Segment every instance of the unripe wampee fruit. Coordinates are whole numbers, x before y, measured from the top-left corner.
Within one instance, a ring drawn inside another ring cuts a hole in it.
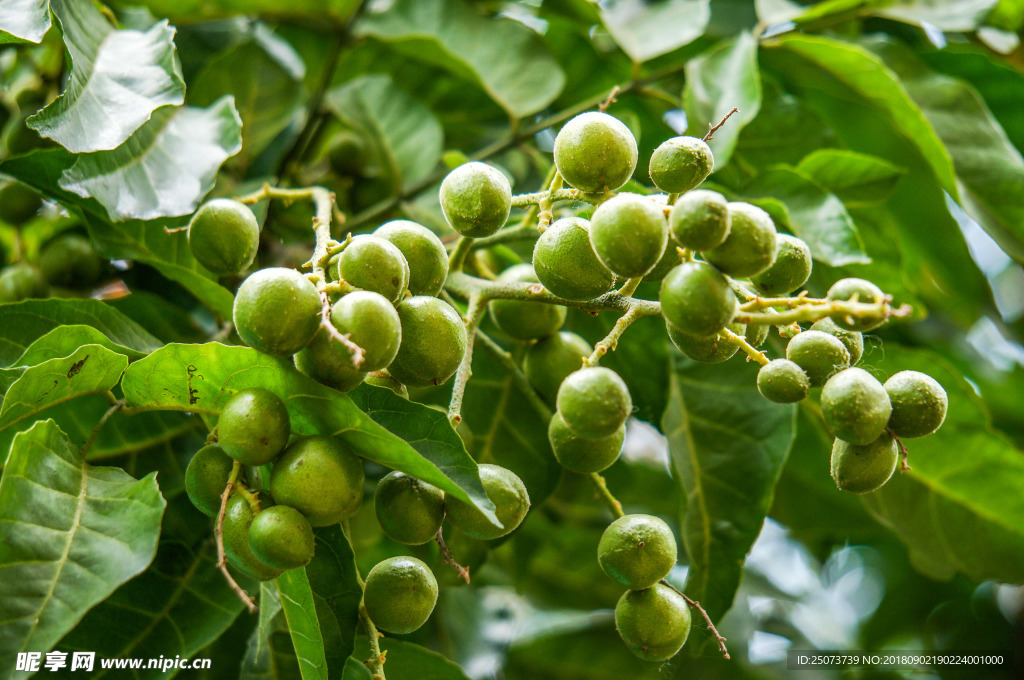
[[[254,516],[246,498],[236,492],[228,500],[222,527],[222,539],[225,555],[231,565],[244,574],[262,581],[274,579],[281,574],[282,570],[268,565],[259,560],[252,552],[249,531]]]
[[[389,537],[398,542],[409,545],[420,545],[433,540],[441,526],[445,515],[443,492],[436,487],[399,471],[392,471],[378,482],[374,499],[375,514],[382,529]]]
[[[587,367],[573,373],[566,378],[559,389],[556,401],[558,412],[571,430],[584,437],[596,439],[612,436],[623,425],[632,411],[632,402],[628,388],[620,376],[610,369],[603,367]]]
[[[443,243],[433,231],[415,222],[400,219],[387,222],[376,229],[372,235],[388,240],[400,250],[408,263],[410,271],[408,289],[412,295],[423,295],[436,296],[442,288],[448,275],[448,257]]]
[[[814,323],[809,330],[825,332],[839,339],[847,349],[850,355],[850,365],[853,366],[857,364],[863,355],[864,349],[864,342],[863,335],[859,332],[847,330],[836,325],[834,321],[830,318],[826,317]]]
[[[269,355],[280,357],[292,355],[306,346],[316,333],[320,321],[321,299],[316,287],[304,276],[293,269],[274,267],[258,270],[243,281],[236,294],[233,317],[236,330],[243,341],[252,348]]]
[[[708,336],[716,334],[730,322],[736,311],[738,305],[736,297],[724,276],[709,264],[698,262],[687,262],[673,269],[663,280],[660,291],[660,298],[665,319],[680,331],[698,336]]]
[[[776,257],[771,266],[751,279],[759,291],[766,296],[777,296],[792,292],[804,285],[811,275],[812,261],[810,249],[804,241],[788,234],[777,234]]]
[[[849,366],[849,353],[844,344],[836,337],[820,331],[809,330],[800,333],[790,340],[786,349],[786,357],[805,371],[809,378],[812,387],[821,387],[832,375]]]
[[[811,385],[809,377],[799,365],[792,361],[785,359],[776,359],[763,366],[759,371],[757,379],[757,387],[762,396],[771,401],[778,403],[794,403],[800,401],[808,396]]]
[[[220,446],[208,445],[200,449],[190,460],[186,469],[185,480],[186,493],[194,506],[208,516],[214,517],[218,514],[221,503],[221,497],[226,487],[233,465],[233,459],[226,454]]]
[[[246,269],[252,264],[259,246],[260,230],[256,217],[248,206],[232,199],[218,198],[204,203],[196,212],[189,223],[188,240],[190,249],[197,261],[212,272],[219,275],[235,274]]]
[[[579,335],[566,331],[561,331],[551,336],[541,339],[527,348],[523,362],[523,370],[530,383],[546,402],[553,405],[556,399],[558,390],[565,378],[582,367],[582,360],[593,352],[593,348]]]
[[[880,288],[869,281],[857,278],[844,278],[834,283],[827,292],[826,299],[833,301],[848,301],[856,297],[857,302],[865,304],[874,304],[881,303],[885,297]],[[839,315],[833,316],[836,325],[847,330],[865,332],[878,327],[886,320],[883,314],[876,315],[863,315],[858,317]]]
[[[103,272],[104,261],[96,254],[89,239],[78,234],[62,234],[45,245],[40,254],[39,269],[50,285],[68,288],[89,288],[99,280]]]
[[[706,336],[696,336],[685,333],[677,329],[670,323],[666,323],[669,339],[684,355],[693,360],[704,363],[719,363],[727,360],[736,354],[739,348],[736,344],[718,335]],[[725,327],[737,335],[743,336],[747,327],[743,324],[731,323]]]
[[[586,192],[597,192],[617,189],[626,183],[632,175],[638,161],[638,151],[635,137],[622,122],[610,115],[599,112],[588,112],[576,116],[565,124],[556,137],[553,151],[555,164],[560,174],[569,185]]]
[[[886,390],[874,376],[860,368],[849,368],[838,373],[829,379],[822,389],[821,398],[822,415],[828,430],[838,438],[851,443],[864,445],[874,441],[885,429],[892,410]]]
[[[667,576],[677,562],[677,545],[670,527],[662,520],[654,516],[642,514],[631,514],[617,519],[608,526],[602,535],[598,548],[598,560],[605,573],[620,584],[633,589],[648,588]]]
[[[691,616],[688,604],[682,596],[661,583],[650,588],[639,590],[629,590],[624,593],[617,604],[615,611],[616,627],[625,644],[635,656],[648,661],[664,661],[674,656],[681,649],[687,638],[691,627]]]
[[[218,444],[231,457],[246,465],[262,465],[271,461],[284,449],[290,435],[290,418],[283,401],[274,393],[262,388],[252,388],[236,392],[223,405],[217,423]]]
[[[362,500],[365,477],[361,460],[339,439],[327,436],[312,436],[299,439],[289,446],[274,465],[270,480],[270,492],[277,503],[290,506],[302,513],[313,526],[326,526],[337,523],[351,516],[358,508]]]
[[[409,282],[410,274],[410,267],[401,251],[389,241],[379,237],[365,234],[353,237],[338,258],[334,272],[337,278],[357,288],[378,293],[394,304],[403,299]]]
[[[704,251],[721,245],[730,233],[731,223],[727,200],[719,193],[707,190],[696,190],[687,193],[677,199],[669,214],[669,227],[674,240],[682,247],[697,251]]]
[[[359,370],[366,372],[380,370],[387,367],[394,359],[399,349],[402,337],[400,317],[393,305],[382,295],[368,291],[355,291],[344,296],[333,305],[330,316],[331,323],[340,333],[349,336],[349,340],[360,347],[364,354]],[[349,355],[350,351],[341,343],[337,343],[343,352]]]
[[[643,276],[653,269],[663,254],[668,241],[668,231],[663,209],[649,198],[631,193],[621,193],[598,206],[591,219],[590,240],[596,254],[602,263],[616,275],[626,278]]]
[[[855,493],[867,493],[878,489],[888,481],[894,472],[898,461],[898,448],[895,440],[888,433],[883,433],[880,437],[866,445],[852,444],[837,438],[833,445],[830,468],[832,477],[839,489]]]
[[[533,263],[536,274],[543,285],[554,295],[571,300],[588,300],[607,292],[614,280],[613,274],[599,259],[594,251],[589,235],[589,222],[580,218],[563,218],[553,223],[537,240],[533,253]]]
[[[20,262],[11,265],[0,271],[0,302],[14,302],[26,299],[47,297],[48,291],[48,285],[40,271],[27,263]]]
[[[444,178],[440,190],[440,204],[446,219],[453,230],[467,237],[484,237],[493,234],[506,223],[511,209],[511,186],[505,175],[495,168],[482,162],[469,162],[454,169]]]
[[[364,591],[364,603],[369,618],[379,628],[392,634],[406,634],[415,631],[427,621],[437,602],[438,588],[436,579],[427,565],[415,557],[397,556],[382,561],[373,567],[366,577]]]
[[[495,514],[503,528],[494,527],[483,513],[471,505],[450,495],[446,495],[446,511],[451,523],[460,529],[469,537],[482,540],[492,540],[509,534],[519,526],[529,510],[530,502],[528,491],[520,478],[510,470],[493,464],[480,464],[478,468],[483,489],[495,506]]]
[[[610,436],[597,439],[583,437],[574,432],[565,422],[559,413],[555,413],[549,422],[548,435],[550,444],[555,457],[562,466],[573,472],[584,474],[602,471],[612,465],[619,457],[625,437],[625,424]]]
[[[892,405],[892,412],[888,425],[899,437],[911,438],[924,436],[935,432],[942,424],[946,415],[948,403],[946,392],[937,381],[924,373],[909,370],[899,372],[888,379],[884,386]]]
[[[708,177],[712,171],[714,163],[713,153],[707,143],[697,137],[679,136],[667,140],[657,147],[651,157],[649,169],[651,179],[658,188],[667,193],[683,193],[694,189]]]
[[[436,298],[425,296],[415,296],[405,300],[397,307],[402,329],[402,340],[398,353],[387,369],[397,381],[410,386],[421,387],[443,384],[454,374],[462,360],[467,340],[467,333],[461,317],[451,305]]]
[[[722,244],[704,252],[705,259],[726,274],[735,277],[752,277],[766,270],[773,264],[776,254],[776,244],[777,232],[771,217],[762,209],[747,203],[732,202],[728,204],[730,219],[730,228],[728,236]]]
[[[567,312],[564,306],[517,300],[493,300],[489,306],[489,313],[494,324],[511,338],[518,340],[531,340],[551,335],[560,329],[566,320]],[[535,283],[539,281],[531,264],[518,264],[504,271],[497,279],[498,283],[517,282]]]
[[[354,367],[350,351],[328,333],[327,329],[320,327],[313,338],[305,348],[294,355],[294,363],[298,371],[324,384],[340,391],[349,391],[363,382],[368,373]]]
[[[277,505],[263,510],[252,520],[249,532],[250,547],[257,559],[271,567],[286,570],[304,566],[310,562],[314,555],[315,543],[312,527],[309,522],[299,511],[284,505]]]

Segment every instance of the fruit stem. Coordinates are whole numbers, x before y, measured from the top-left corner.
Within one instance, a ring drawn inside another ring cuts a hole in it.
[[[708,629],[717,640],[719,648],[725,659],[731,659],[726,646],[726,639],[718,632],[706,610],[702,607],[698,601],[692,599],[680,590],[663,578],[660,583],[677,593],[687,602],[689,606],[697,610],[701,614],[705,621]]]
[[[642,316],[639,307],[632,307],[618,319],[609,333],[600,341],[596,345],[592,354],[584,360],[584,366],[595,366],[599,364],[601,357],[616,348],[619,339],[629,326]]]
[[[887,299],[877,303],[862,303],[850,301],[832,301],[803,298],[803,304],[781,312],[765,313],[745,312],[741,306],[741,311],[734,316],[732,321],[736,323],[782,326],[795,322],[813,322],[826,317],[881,318],[905,317],[910,314],[911,308],[906,305],[893,309]]]
[[[599,497],[611,511],[616,518],[622,518],[624,514],[621,503],[614,497],[608,488],[606,481],[599,473],[594,472],[588,476],[597,489]]]
[[[619,295],[626,296],[632,296],[642,281],[644,277],[636,277],[626,281],[621,288],[617,291]]]
[[[469,379],[472,374],[472,359],[475,337],[477,333],[477,327],[487,308],[488,299],[478,294],[470,296],[467,312],[464,318],[467,334],[466,348],[456,373],[448,413],[448,418],[454,428],[462,421],[461,411],[465,390]]]
[[[900,470],[901,474],[906,471],[913,469],[908,463],[909,450],[900,437],[890,428],[886,426],[886,431],[894,440],[897,444],[901,457],[901,463]]]
[[[503,229],[488,237],[476,239],[472,245],[472,250],[484,249],[496,245],[512,242],[534,240],[538,238],[539,232],[533,223],[539,209],[534,205],[519,224],[513,227]]]
[[[461,235],[449,257],[449,272],[460,272],[471,249],[475,238],[464,236]]]
[[[369,668],[374,680],[386,680],[383,667],[386,660],[386,652],[382,653],[380,648],[379,641],[381,635],[370,618],[364,604],[360,604],[360,617],[366,629],[369,641],[371,657],[364,662]]]
[[[243,602],[250,613],[256,613],[257,605],[249,595],[238,584],[227,569],[226,556],[223,543],[223,525],[228,501],[235,486],[242,468],[241,462],[234,461],[226,486],[221,495],[221,501],[215,525],[215,534],[218,560],[216,566],[223,574],[229,586]]]
[[[733,332],[727,328],[723,328],[719,333],[719,337],[723,338],[736,345],[752,360],[763,366],[767,365],[770,362],[765,353],[758,350],[749,343],[744,337]]]
[[[560,191],[563,184],[563,179],[560,173],[556,170],[552,178],[545,197],[539,203],[540,210],[538,222],[538,230],[542,232],[550,225],[553,219],[552,208],[556,196]]]
[[[455,569],[459,577],[467,584],[471,583],[469,568],[461,565],[453,558],[451,550],[444,541],[442,528],[439,528],[435,536],[435,540],[441,550],[442,558],[442,563],[450,566]]]
[[[587,194],[574,189],[561,188],[556,190],[544,191],[522,194],[512,196],[512,207],[522,208],[531,205],[537,205],[542,207],[545,203],[550,207],[555,201],[566,200],[583,201],[596,204],[603,201],[603,196],[596,194]]]
[[[702,141],[707,142],[712,140],[714,133],[718,131],[727,121],[731,116],[739,111],[738,108],[734,107],[720,120],[718,124],[714,125],[709,124],[709,131],[702,139]]]

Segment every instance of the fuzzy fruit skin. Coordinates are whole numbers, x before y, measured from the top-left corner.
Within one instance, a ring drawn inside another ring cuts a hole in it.
[[[834,374],[849,366],[850,356],[845,346],[838,338],[820,331],[809,330],[800,333],[790,340],[786,349],[786,358],[801,367],[808,376],[812,387],[820,387]]]
[[[378,628],[393,634],[406,634],[415,631],[425,623],[435,607],[438,596],[438,585],[433,573],[425,563],[413,557],[397,556],[382,561],[372,568],[365,579],[364,602],[368,616]]]
[[[327,436],[310,436],[298,440],[288,447],[275,464],[270,479],[270,492],[277,503],[293,507],[304,515],[313,526],[325,526],[337,523],[351,516],[361,504],[365,477],[361,460],[338,439]]]
[[[669,339],[684,355],[693,360],[704,363],[720,363],[729,359],[737,353],[739,347],[726,339],[721,338],[717,335],[707,336],[695,336],[685,333],[666,323]],[[745,324],[730,323],[726,327],[735,334],[743,336],[746,331]]]
[[[834,336],[842,342],[847,349],[850,355],[850,365],[855,366],[859,361],[863,355],[864,349],[864,344],[863,335],[859,332],[847,330],[836,325],[834,321],[830,318],[826,317],[814,323],[809,329],[824,332]]]
[[[685,643],[691,627],[691,616],[688,605],[682,596],[662,584],[658,584],[643,590],[627,590],[616,605],[615,614],[616,627],[625,644],[634,655],[646,661],[663,661],[675,656]]]
[[[103,272],[103,261],[95,252],[89,239],[77,234],[64,234],[49,242],[42,250],[39,260],[39,268],[45,278],[50,285],[68,288],[89,288],[99,280]]]
[[[233,494],[228,500],[225,512],[222,537],[225,554],[229,563],[242,573],[262,581],[274,579],[281,574],[282,570],[270,566],[260,561],[253,553],[250,544],[249,531],[254,516],[247,500],[239,494]]]
[[[387,240],[396,246],[407,260],[410,270],[408,289],[414,295],[423,295],[436,296],[442,288],[448,275],[448,257],[443,243],[435,233],[426,227],[412,221],[399,219],[387,222],[376,229],[373,235]]]
[[[483,489],[495,506],[495,513],[503,528],[494,527],[484,515],[473,506],[458,499],[446,495],[446,507],[447,515],[451,522],[471,538],[482,540],[493,540],[509,534],[519,526],[525,517],[530,507],[530,501],[528,491],[519,477],[508,469],[492,464],[482,464],[478,466]]]
[[[586,438],[599,439],[612,436],[623,426],[632,411],[632,402],[628,387],[619,375],[610,369],[602,367],[586,367],[571,374],[563,381],[556,398],[557,411],[572,431]]]
[[[0,186],[0,220],[15,227],[26,223],[34,217],[42,206],[42,196],[26,185],[18,182],[9,182]],[[16,152],[10,148],[11,153]]]
[[[631,193],[621,193],[601,204],[595,211],[591,219],[590,240],[596,254],[601,262],[616,275],[627,278],[644,276],[655,267],[665,250],[668,240],[667,224],[662,208],[649,198]]]
[[[558,390],[565,377],[582,368],[582,359],[593,353],[593,348],[579,335],[566,331],[561,331],[551,336],[542,339],[527,348],[523,362],[523,370],[530,383],[548,404],[554,405]]]
[[[0,271],[0,302],[14,302],[32,298],[45,298],[48,294],[48,286],[46,280],[38,269],[25,263],[15,263]]]
[[[606,574],[620,584],[633,589],[649,588],[665,577],[675,565],[677,560],[677,545],[670,527],[661,519],[647,514],[631,514],[619,518],[610,524],[603,533],[598,546],[598,561]]]
[[[556,333],[563,325],[567,316],[566,307],[543,303],[513,300],[494,300],[489,306],[489,313],[494,324],[511,338],[525,341],[545,337]],[[520,264],[505,270],[497,279],[498,283],[519,282],[536,283],[539,282],[531,264]]]
[[[932,377],[920,372],[907,370],[896,373],[885,382],[884,386],[892,405],[892,413],[888,425],[898,437],[911,438],[924,436],[936,432],[944,421],[948,406],[948,399],[944,388]]]
[[[575,433],[565,422],[561,415],[557,413],[549,421],[548,436],[555,457],[562,466],[571,471],[581,474],[599,472],[611,466],[619,457],[625,437],[625,425],[621,426],[617,431],[608,437],[597,439],[586,438]]]
[[[401,341],[401,323],[398,313],[390,302],[382,295],[368,291],[357,291],[345,295],[333,305],[330,316],[331,322],[340,333],[349,335],[349,339],[364,350],[364,358],[358,369],[365,372],[381,370],[389,365],[397,354]]]
[[[236,392],[226,401],[220,413],[217,426],[218,444],[228,455],[246,465],[262,465],[271,461],[284,449],[290,434],[290,418],[283,401],[274,393],[262,388],[252,388]]]
[[[235,274],[248,268],[255,258],[259,245],[260,231],[258,222],[250,207],[232,199],[218,198],[205,203],[197,210],[189,224],[188,235],[189,247],[197,261],[212,272],[219,275]]]
[[[697,336],[708,336],[716,334],[729,323],[735,314],[738,304],[734,293],[723,275],[713,267],[705,263],[686,262],[673,269],[663,280],[660,291],[660,299],[665,319],[679,331]]]
[[[343,392],[353,389],[365,380],[367,373],[353,367],[350,352],[331,337],[325,329],[319,328],[313,338],[305,348],[294,355],[294,363],[298,371],[326,385]]]
[[[610,115],[598,112],[588,112],[576,116],[565,124],[556,137],[554,145],[554,162],[560,174],[568,184],[583,191],[592,192],[617,189],[626,183],[634,172],[638,159],[637,143],[632,133],[622,122]]]
[[[315,549],[313,529],[309,522],[299,511],[284,505],[275,505],[260,512],[252,521],[249,532],[250,547],[254,555],[262,562],[273,568],[286,570],[304,566],[312,560]]]
[[[398,352],[388,369],[393,378],[408,386],[421,387],[443,384],[456,372],[464,353],[467,341],[466,329],[459,313],[447,303],[436,298],[425,296],[415,296],[405,300],[397,307],[402,329],[402,341]]]
[[[338,259],[334,273],[337,278],[357,288],[378,293],[391,302],[396,304],[403,299],[410,279],[410,267],[401,251],[389,241],[376,236],[363,234],[353,237]]]
[[[829,379],[822,389],[821,398],[822,413],[826,426],[835,437],[851,443],[865,446],[881,436],[889,420],[892,410],[888,394],[880,382],[869,373],[859,368],[849,368],[838,373]]]
[[[727,199],[720,193],[708,190],[696,190],[687,193],[677,199],[669,215],[669,227],[674,240],[682,247],[697,251],[709,250],[723,244],[731,231],[731,222]]]
[[[653,183],[661,190],[668,193],[681,193],[690,191],[703,182],[712,172],[714,160],[710,147],[701,139],[688,136],[680,136],[666,140],[654,150],[650,161],[649,172]]]
[[[589,237],[590,224],[586,220],[574,217],[557,220],[538,238],[533,253],[533,265],[540,282],[553,294],[569,300],[588,300],[607,292],[614,280],[613,274],[599,259],[594,250]]]
[[[247,345],[263,353],[278,357],[290,356],[304,348],[314,336],[320,323],[321,300],[315,286],[304,276],[293,269],[275,267],[260,270],[247,277],[237,291],[234,303],[233,318],[238,334]]]
[[[828,290],[826,298],[833,301],[841,301],[851,300],[856,294],[857,302],[866,304],[879,303],[885,298],[884,294],[880,288],[869,281],[857,278],[845,278],[835,282]],[[834,322],[841,328],[851,331],[865,332],[876,328],[884,323],[884,317],[863,317],[857,318],[846,316],[848,317],[833,317]]]
[[[762,367],[758,372],[757,383],[758,390],[762,396],[771,401],[778,403],[796,403],[808,396],[811,385],[809,377],[803,369],[796,363],[787,359],[775,359]]]
[[[440,190],[440,203],[447,222],[456,232],[469,237],[485,237],[493,234],[506,224],[511,208],[511,186],[504,174],[496,168],[481,162],[469,162],[454,169],[443,180]]]
[[[730,217],[730,233],[722,244],[704,252],[705,259],[723,272],[734,277],[752,277],[764,272],[773,264],[776,254],[777,231],[771,217],[762,209],[747,203],[731,202],[728,206]]]
[[[382,529],[392,539],[405,545],[420,545],[433,540],[441,526],[445,515],[444,504],[444,493],[438,488],[399,471],[392,471],[378,482],[374,499],[375,514]]]
[[[187,466],[185,477],[185,486],[188,497],[194,506],[208,516],[214,517],[218,514],[221,503],[221,496],[227,484],[233,465],[233,459],[225,453],[221,447],[216,445],[206,445],[193,455]]]
[[[896,468],[898,457],[898,448],[895,440],[888,433],[883,433],[880,437],[866,445],[852,444],[837,438],[833,445],[830,467],[832,477],[839,489],[855,493],[869,493],[879,488],[889,480]]]
[[[777,248],[775,260],[769,268],[752,278],[754,284],[761,293],[767,296],[777,296],[789,293],[802,287],[810,277],[812,268],[812,259],[810,249],[803,240],[788,234],[777,234]]]

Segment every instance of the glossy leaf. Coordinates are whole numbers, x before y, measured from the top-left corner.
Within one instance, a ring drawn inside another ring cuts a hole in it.
[[[323,639],[317,617],[313,595],[304,569],[293,569],[285,572],[276,579],[282,607],[291,635],[303,680],[328,680],[328,671]]]
[[[841,149],[821,149],[813,152],[802,159],[797,167],[797,171],[834,194],[845,204],[875,204],[884,203],[890,196],[901,176],[906,174],[906,170],[887,161],[877,157]]]
[[[50,28],[51,23],[49,9],[50,0],[10,0],[0,5],[0,44],[26,42],[39,43]]]
[[[871,12],[880,16],[917,25],[929,24],[943,31],[969,32],[977,29],[997,2],[997,0],[900,0],[896,2],[888,3]]]
[[[52,359],[67,356],[80,347],[87,345],[101,345],[107,349],[132,359],[141,358],[147,354],[115,343],[97,329],[87,325],[72,324],[57,327],[43,335],[26,348],[22,355],[13,362],[12,366],[34,366]]]
[[[635,62],[644,62],[672,51],[689,43],[702,35],[711,15],[709,0],[674,0],[670,2],[651,3],[640,0],[611,0],[600,4],[601,17],[605,26],[625,53]]]
[[[433,680],[470,680],[459,666],[438,653],[416,644],[384,636],[380,641],[382,653],[386,650],[387,658],[384,670],[397,678],[429,678]],[[360,659],[368,655],[369,646],[367,638],[360,636],[357,651]],[[353,673],[353,678],[360,678],[358,674]],[[345,679],[349,678],[348,672]]]
[[[316,550],[313,560],[305,569],[316,606],[317,615],[325,645],[326,660],[330,677],[337,677],[342,674],[346,659],[351,655],[354,647],[362,595],[354,554],[349,540],[338,524],[316,529]]]

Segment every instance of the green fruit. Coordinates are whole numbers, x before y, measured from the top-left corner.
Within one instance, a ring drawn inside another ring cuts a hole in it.
[[[565,378],[582,367],[582,360],[593,352],[593,348],[581,336],[565,331],[561,331],[547,338],[543,338],[527,348],[523,362],[523,370],[530,383],[548,404],[555,404],[558,390]]]
[[[718,363],[726,361],[737,353],[739,346],[717,335],[705,336],[696,336],[685,333],[673,327],[671,323],[666,323],[669,338],[672,342],[684,355],[693,360],[704,363]],[[745,324],[730,323],[726,327],[735,334],[743,336],[746,330]]]
[[[446,512],[451,523],[460,529],[469,537],[481,540],[493,540],[509,534],[519,526],[525,517],[530,507],[530,499],[526,487],[518,476],[508,469],[492,464],[482,464],[477,467],[485,493],[495,506],[495,514],[503,528],[494,527],[483,513],[475,507],[454,497],[446,495]]]
[[[679,197],[669,213],[669,225],[672,236],[680,246],[697,251],[709,250],[722,244],[730,234],[731,223],[727,200],[719,193],[707,190],[696,190]]]
[[[195,507],[208,516],[215,517],[219,512],[222,495],[226,487],[234,462],[223,450],[220,446],[208,445],[202,448],[191,458],[186,469],[185,480],[185,489],[190,500]]]
[[[444,494],[439,488],[398,471],[392,471],[379,481],[377,486],[374,501],[376,515],[381,527],[388,536],[397,542],[409,545],[420,545],[433,540],[441,526],[445,515],[444,502]]]
[[[850,355],[850,365],[856,365],[862,357],[864,350],[864,344],[863,335],[859,332],[847,330],[836,325],[834,321],[830,318],[826,317],[814,323],[809,329],[824,332],[834,336],[842,342],[847,349]]]
[[[895,440],[888,433],[883,433],[879,438],[865,445],[853,444],[837,438],[834,443],[831,456],[831,475],[839,489],[855,493],[869,493],[879,488],[889,480],[895,470],[898,458],[898,448]]]
[[[548,437],[555,457],[562,466],[573,472],[584,474],[599,472],[609,467],[618,459],[625,437],[625,425],[621,426],[617,431],[610,436],[598,439],[583,437],[575,433],[565,422],[561,415],[556,412],[549,422]]]
[[[697,336],[715,335],[731,321],[736,312],[738,303],[736,297],[724,276],[710,265],[699,262],[686,262],[673,269],[663,280],[660,291],[660,297],[664,318],[679,331]]]
[[[249,532],[250,547],[254,555],[263,563],[274,568],[286,570],[304,566],[312,560],[315,549],[315,540],[311,524],[297,509],[283,505],[277,505],[261,511],[252,521]]]
[[[227,503],[222,528],[222,539],[225,555],[229,563],[244,574],[262,581],[274,579],[282,573],[281,569],[274,568],[260,561],[251,550],[249,529],[253,520],[253,514],[247,499],[239,494],[232,494]]]
[[[650,162],[649,170],[652,181],[661,190],[668,193],[680,193],[687,192],[697,187],[711,174],[714,163],[713,153],[707,143],[697,137],[681,136],[667,139],[653,152]]]
[[[336,278],[357,288],[377,293],[396,304],[404,298],[410,278],[410,267],[401,251],[389,241],[379,237],[365,234],[353,237],[337,259],[334,274]]]
[[[303,275],[292,269],[274,267],[260,270],[245,279],[237,291],[234,303],[234,321],[238,334],[246,344],[261,352],[274,356],[281,357],[292,355],[306,346],[314,336],[320,323],[321,299],[316,287]]]
[[[260,233],[259,224],[251,209],[243,203],[231,199],[219,198],[204,203],[195,213],[189,225],[188,234],[189,247],[197,261],[212,272],[219,275],[235,274],[248,268],[255,258],[259,243]]]
[[[649,588],[668,575],[677,562],[677,545],[670,527],[662,520],[654,516],[642,514],[631,514],[618,518],[608,526],[601,537],[598,548],[598,560],[605,573],[620,584],[633,589]]]
[[[436,296],[443,287],[448,274],[448,256],[444,245],[438,236],[429,229],[415,222],[407,220],[393,220],[380,226],[374,231],[373,235],[387,240],[396,246],[407,260],[410,271],[408,289],[414,295],[423,295]]]
[[[567,311],[563,306],[536,302],[509,300],[494,300],[489,306],[491,318],[495,325],[511,338],[518,340],[530,340],[545,337],[556,333],[566,321]],[[498,283],[518,282],[535,283],[539,281],[531,264],[520,264],[505,270],[497,279]]]
[[[625,644],[634,655],[646,661],[664,661],[676,655],[687,639],[691,625],[691,617],[688,605],[683,597],[665,585],[657,584],[650,588],[642,590],[629,590],[624,593],[617,604],[615,611],[616,627]]]
[[[836,337],[820,331],[808,330],[798,334],[789,341],[786,351],[786,357],[805,371],[812,387],[820,387],[833,375],[849,366],[850,355],[844,344]]]
[[[759,371],[757,379],[757,387],[762,396],[771,401],[778,403],[796,403],[808,396],[811,385],[810,379],[805,371],[796,363],[787,359],[776,359],[763,366]]]
[[[786,234],[777,234],[776,259],[770,267],[751,279],[758,291],[767,296],[777,296],[792,292],[803,286],[810,277],[812,266],[811,252],[806,243],[799,238]]]
[[[856,298],[857,302],[865,304],[874,304],[881,303],[886,297],[879,287],[867,280],[856,278],[844,278],[834,283],[827,292],[826,299],[833,301],[848,301]],[[884,323],[886,319],[882,314],[857,317],[838,315],[833,317],[836,325],[847,330],[864,332],[876,328]]]
[[[580,218],[563,218],[553,223],[540,237],[534,246],[533,263],[536,274],[545,288],[555,295],[570,300],[588,300],[607,292],[614,280],[613,274],[597,257],[589,237],[590,223]]]
[[[481,162],[469,162],[454,169],[444,179],[440,188],[440,201],[442,210],[448,223],[456,232],[469,237],[485,237],[493,234],[507,223],[511,208],[511,186],[504,174],[496,168]]]
[[[388,368],[390,374],[398,381],[408,386],[421,387],[440,385],[447,381],[456,371],[463,357],[467,341],[467,333],[461,316],[451,305],[436,298],[425,296],[415,296],[405,300],[397,309],[401,321],[402,339],[398,353]]]
[[[311,436],[299,439],[288,447],[275,464],[270,479],[270,492],[277,503],[293,507],[304,515],[313,526],[328,526],[348,518],[357,510],[362,500],[365,477],[361,460],[339,439],[328,436]]]
[[[874,441],[884,431],[892,411],[889,396],[880,382],[869,373],[859,368],[849,368],[838,373],[830,378],[823,387],[821,395],[821,405],[823,418],[829,431],[838,438],[851,443],[864,445]]]
[[[595,253],[603,264],[616,275],[626,278],[640,277],[651,271],[664,253],[668,239],[668,232],[663,208],[648,198],[637,194],[621,193],[601,204],[595,211],[591,219],[590,240]]]
[[[576,116],[564,125],[556,137],[554,145],[554,161],[559,173],[569,185],[586,192],[598,192],[617,189],[630,179],[636,167],[638,156],[636,140],[628,128],[619,120],[607,114],[598,112],[588,112]]]
[[[26,223],[34,217],[42,206],[42,198],[38,193],[26,185],[18,182],[9,182],[0,186],[0,220],[12,226],[20,226]]]
[[[104,262],[95,252],[89,239],[77,234],[64,234],[49,242],[41,251],[39,261],[39,269],[50,285],[67,288],[89,288],[99,280],[102,275]]]
[[[354,368],[350,351],[321,327],[317,331],[313,338],[305,348],[294,355],[294,362],[298,371],[326,385],[343,392],[353,389],[366,380],[367,372]]]
[[[583,437],[598,439],[612,436],[622,427],[631,413],[633,406],[628,388],[620,376],[610,369],[602,367],[587,367],[570,374],[563,382],[556,397],[557,411],[572,430]]]
[[[887,380],[884,386],[892,405],[892,412],[888,425],[898,437],[912,438],[924,436],[935,432],[943,423],[947,412],[948,400],[945,390],[935,379],[923,373],[909,370],[898,372]]]
[[[438,587],[436,579],[427,565],[415,557],[397,556],[381,561],[371,569],[366,578],[363,596],[367,614],[376,627],[393,634],[406,634],[415,631],[425,623],[435,607],[438,596]]]
[[[31,298],[45,298],[48,293],[48,287],[45,279],[39,270],[25,263],[15,263],[0,271],[0,302],[15,302]]]
[[[401,343],[401,323],[398,313],[390,302],[382,295],[368,291],[357,291],[344,296],[333,305],[329,320],[342,335],[348,335],[350,341],[362,348],[364,353],[363,360],[358,368],[363,371],[375,371],[384,369],[392,362],[398,351]],[[348,352],[347,348],[341,345],[343,351]]]
[[[728,206],[730,218],[730,228],[728,236],[722,244],[712,249],[704,251],[705,258],[727,275],[735,277],[750,277],[762,273],[773,264],[776,254],[777,231],[771,217],[762,209],[746,203],[730,202]]]
[[[290,435],[290,420],[288,412],[282,400],[274,393],[262,388],[252,388],[236,392],[223,405],[217,424],[218,444],[228,455],[246,465],[262,465],[271,461],[284,449]]]
[[[765,324],[752,324],[747,326],[743,334],[748,343],[757,348],[761,347],[768,338],[770,330],[770,326]]]

